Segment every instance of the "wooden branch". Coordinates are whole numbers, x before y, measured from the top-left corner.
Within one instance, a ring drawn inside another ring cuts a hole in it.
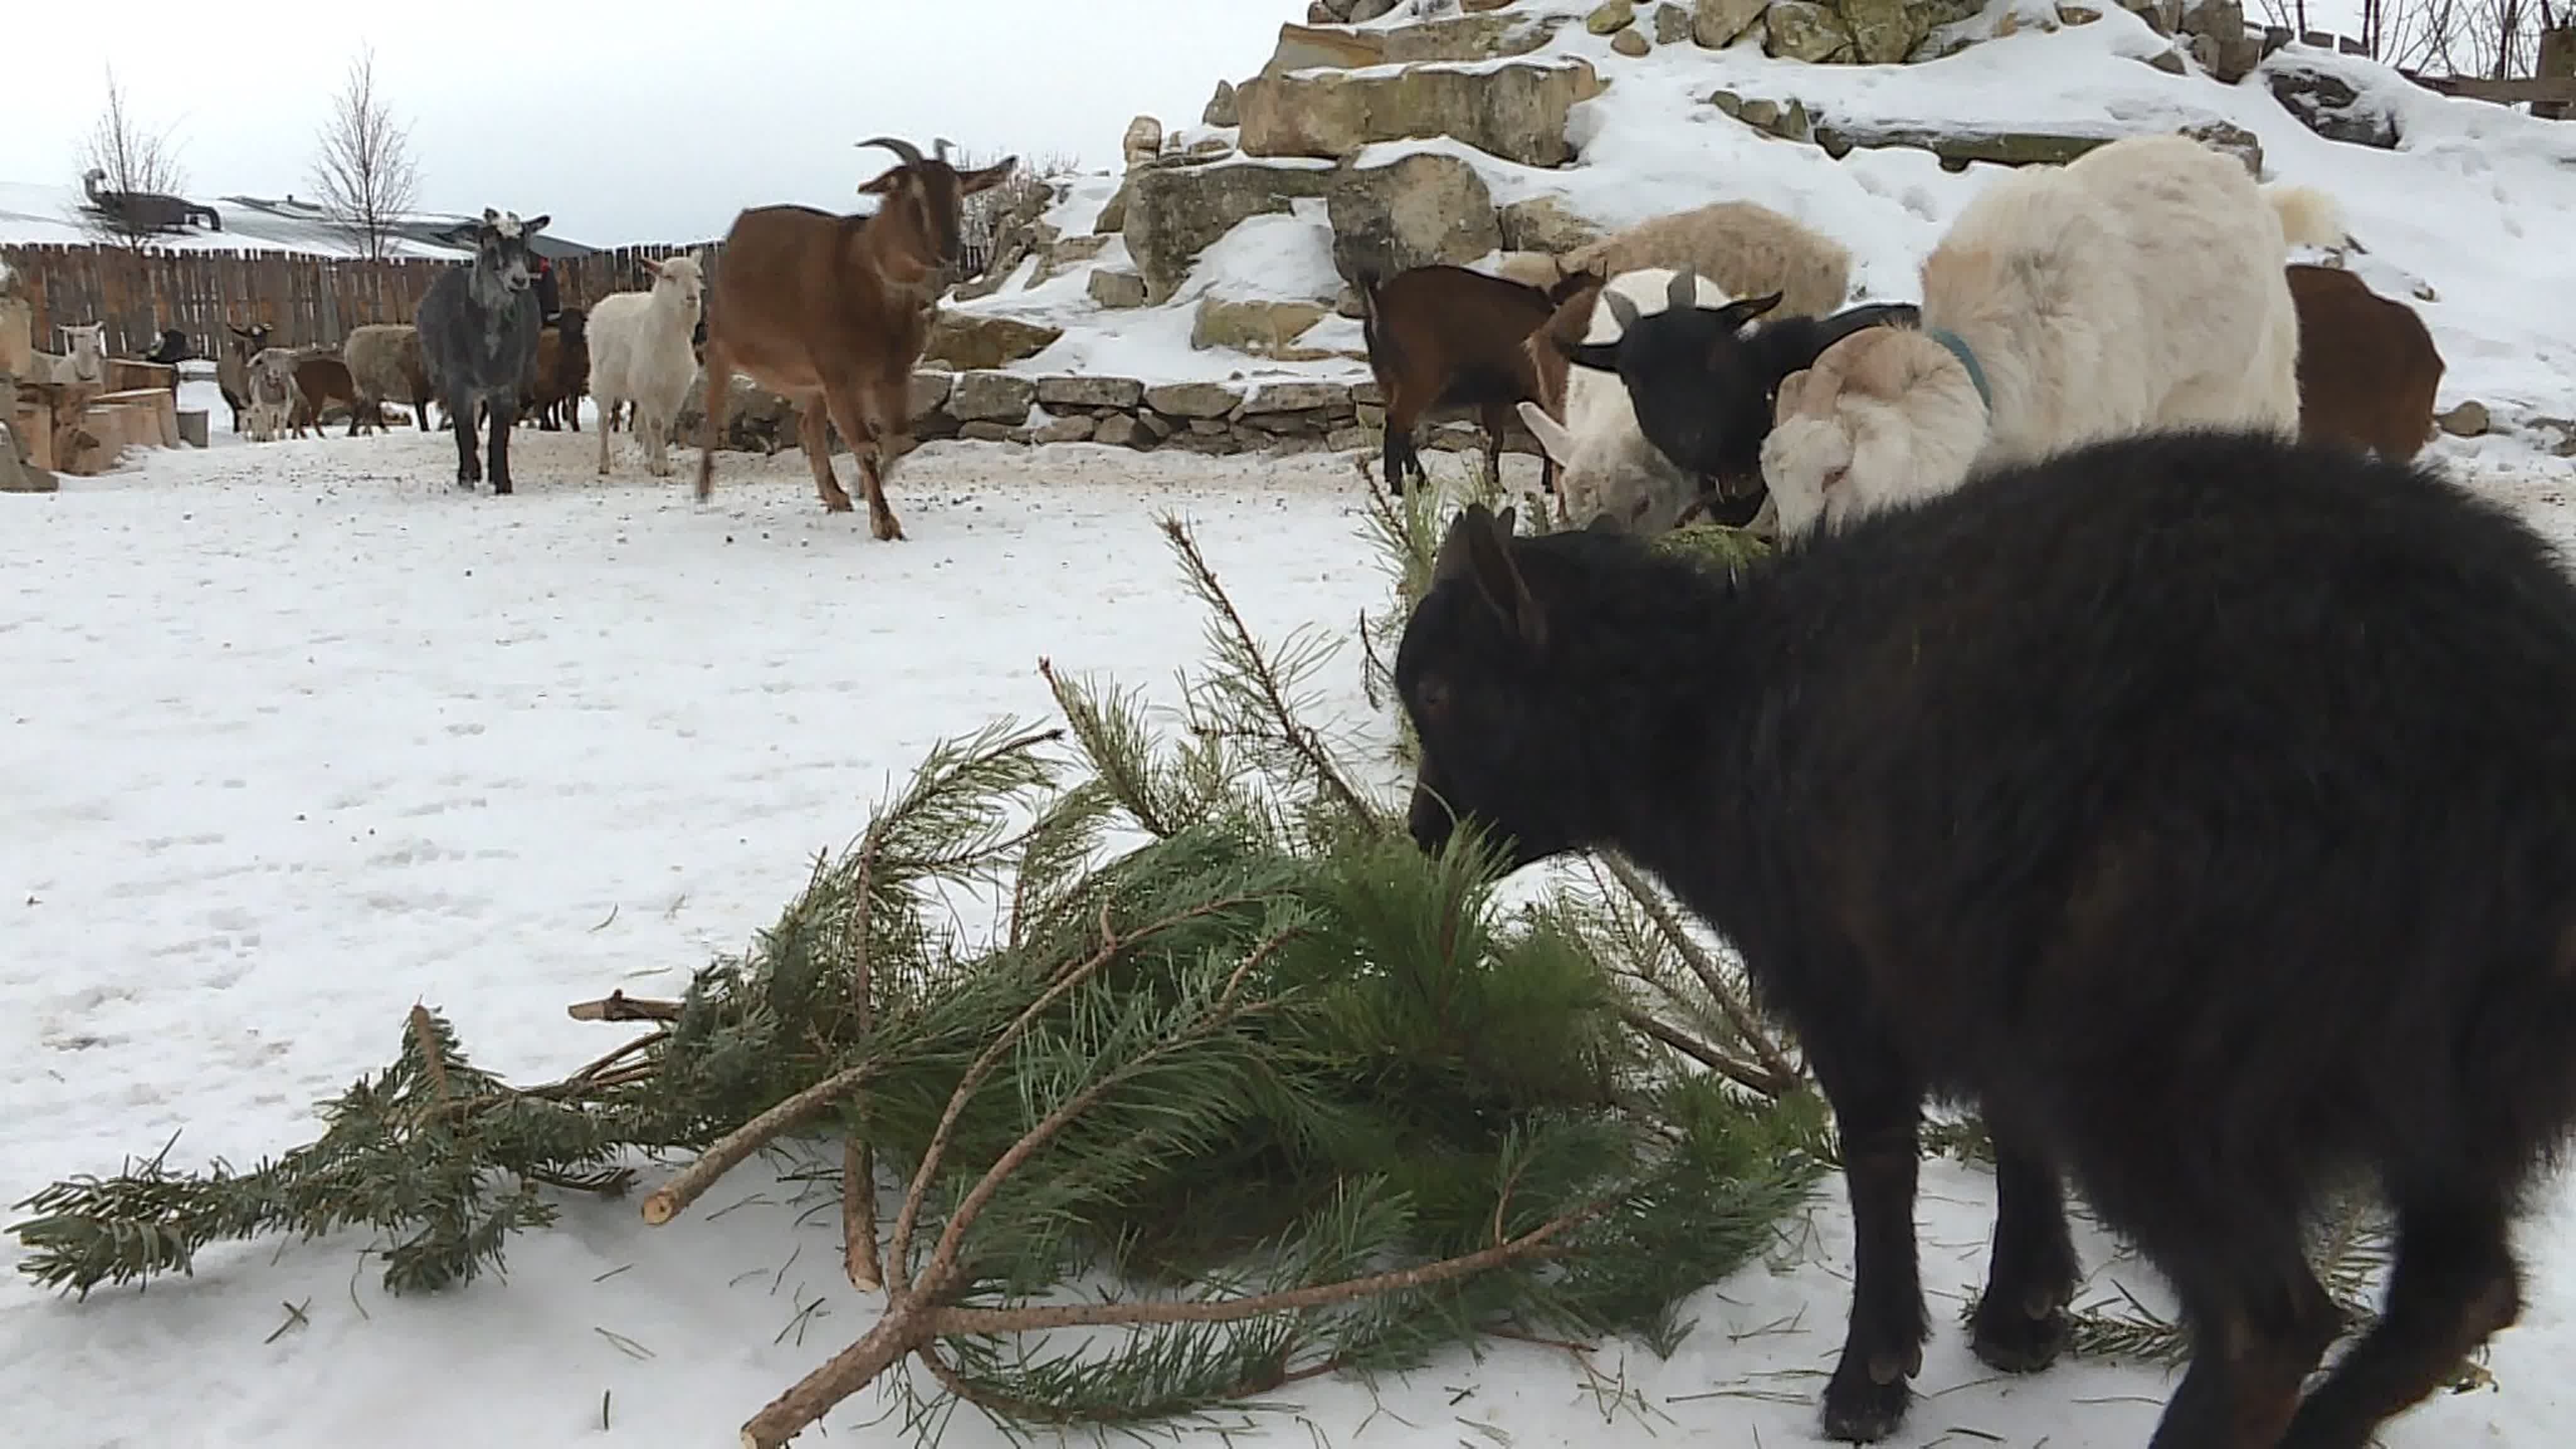
[[[916,1309],[900,1306],[893,1309],[868,1333],[786,1390],[744,1424],[741,1431],[742,1449],[779,1449],[803,1429],[928,1340],[920,1328],[927,1315]]]
[[[842,1183],[845,1268],[853,1286],[864,1291],[882,1291],[884,1284],[877,1234],[876,1193],[872,1152],[855,1132],[845,1139]]]
[[[1681,1052],[1740,1085],[1775,1100],[1796,1084],[1793,1080],[1784,1083],[1770,1073],[1712,1048],[1638,1008],[1623,1006],[1619,1008],[1620,1017],[1633,1028]]]
[[[682,1002],[631,997],[616,989],[607,997],[593,1001],[572,1004],[566,1008],[569,1016],[576,1020],[621,1022],[647,1020],[659,1022],[675,1022],[681,1014]]]
[[[1713,958],[1688,933],[1686,927],[1669,908],[1658,891],[1625,860],[1606,851],[1600,856],[1606,869],[1643,908],[1709,992],[1765,1070],[1786,1085],[1801,1081],[1805,1076],[1768,1035],[1749,1006],[1729,984]]]
[[[698,1197],[719,1178],[761,1146],[831,1106],[861,1085],[876,1070],[874,1062],[863,1062],[836,1073],[782,1101],[714,1143],[676,1177],[646,1198],[641,1215],[651,1225],[664,1225]]]
[[[435,1103],[443,1108],[451,1099],[451,1090],[442,1054],[439,1049],[435,1023],[426,1007],[416,1002],[409,1014],[410,1032],[423,1059],[423,1072]]]

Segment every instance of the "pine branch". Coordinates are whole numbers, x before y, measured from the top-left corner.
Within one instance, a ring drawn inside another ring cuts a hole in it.
[[[1697,976],[1769,1078],[1768,1084],[1755,1088],[1775,1098],[1802,1085],[1806,1076],[1771,1039],[1749,1006],[1728,982],[1712,957],[1690,934],[1656,888],[1622,858],[1604,852],[1600,864],[1628,892],[1668,938],[1675,951]]]

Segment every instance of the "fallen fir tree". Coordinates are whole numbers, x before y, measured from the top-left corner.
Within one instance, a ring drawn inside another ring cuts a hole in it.
[[[1568,1340],[1624,1333],[1669,1350],[1679,1300],[1751,1259],[1809,1196],[1830,1155],[1822,1107],[1705,955],[1658,990],[1648,983],[1696,946],[1636,897],[1566,895],[1513,911],[1494,900],[1495,862],[1467,836],[1438,860],[1422,855],[1307,714],[1306,681],[1332,651],[1319,635],[1261,649],[1181,525],[1165,529],[1209,615],[1213,667],[1184,681],[1180,728],[1158,734],[1135,695],[1045,671],[1066,720],[1059,731],[1003,723],[937,749],[744,954],[713,962],[676,1001],[609,996],[571,1014],[646,1029],[561,1082],[518,1088],[475,1066],[439,1012],[411,1010],[393,1064],[325,1105],[318,1140],[247,1169],[174,1170],[164,1153],[110,1178],[59,1182],[22,1203],[23,1272],[74,1292],[191,1270],[200,1249],[222,1240],[372,1230],[390,1292],[434,1291],[500,1268],[511,1234],[550,1223],[562,1192],[625,1193],[647,1158],[691,1156],[641,1203],[648,1223],[667,1223],[753,1153],[780,1141],[839,1142],[847,1274],[887,1302],[873,1329],[748,1419],[745,1444],[778,1445],[872,1381],[914,1395],[917,1426],[963,1400],[1012,1425],[1110,1426],[1189,1416],[1325,1372],[1390,1370],[1486,1333]],[[1076,1298],[1067,1285],[1103,1271],[1123,1285],[1115,1298]]]

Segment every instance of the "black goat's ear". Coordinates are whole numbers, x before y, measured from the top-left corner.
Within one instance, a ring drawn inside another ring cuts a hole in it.
[[[1534,651],[1545,648],[1546,628],[1544,613],[1510,556],[1508,525],[1484,510],[1479,504],[1462,517],[1468,568],[1483,597],[1504,622],[1514,627],[1524,642]]]
[[[1618,363],[1618,347],[1616,343],[1578,343],[1560,346],[1560,350],[1571,365],[1597,371],[1616,372]]]
[[[1587,531],[1602,533],[1619,533],[1624,531],[1613,514],[1605,510],[1594,514],[1587,526]]]
[[[1764,296],[1737,300],[1719,309],[1719,316],[1739,335],[1755,320],[1775,309],[1784,299],[1784,292],[1775,292]]]

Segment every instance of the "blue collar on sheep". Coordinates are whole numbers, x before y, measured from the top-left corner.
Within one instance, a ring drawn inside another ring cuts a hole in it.
[[[1951,353],[1965,369],[1982,403],[1990,415],[1993,409],[1992,394],[1985,374],[1973,351],[1964,340],[1954,332],[1944,328],[1927,329],[1926,335]]]

